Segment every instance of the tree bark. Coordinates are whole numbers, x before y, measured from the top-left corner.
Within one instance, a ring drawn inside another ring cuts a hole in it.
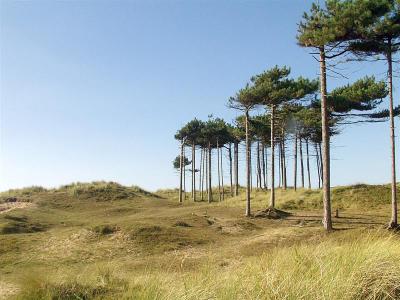
[[[260,143],[258,140],[257,145],[257,170],[258,186],[261,190],[262,186],[261,171],[261,166],[260,149]]]
[[[320,167],[320,163],[318,147],[316,143],[313,145],[315,146],[316,160],[317,166],[318,182],[318,187],[320,190],[321,186],[321,180]]]
[[[262,159],[261,164],[262,162],[262,171],[263,183],[263,187],[266,191],[267,187],[266,182],[266,174],[265,157],[265,146],[263,142],[261,145],[261,153]]]
[[[246,148],[246,167],[247,165],[246,172],[246,179],[247,183],[246,190],[246,211],[245,215],[250,218],[251,213],[250,192],[250,177],[251,173],[250,166],[250,150],[249,129],[249,123],[248,125],[249,120],[249,116],[248,111],[246,111],[245,116],[245,128]]]
[[[195,201],[196,201],[196,179],[195,175],[196,171],[195,162],[195,145],[196,144],[192,143],[192,200]]]
[[[250,176],[250,190],[252,193],[253,187],[253,178],[252,169],[253,171],[252,164],[252,151],[251,146],[252,148],[252,143],[250,139],[249,142],[250,143],[249,150],[249,160]]]
[[[297,188],[297,134],[295,134],[294,147],[294,189],[296,192]]]
[[[268,150],[266,146],[265,149],[265,177],[264,175],[265,179],[265,186],[267,190],[268,188]]]
[[[219,201],[221,201],[221,190],[220,173],[220,153],[219,142],[217,138],[217,167],[218,183],[218,189],[219,197]]]
[[[270,207],[273,208],[275,207],[275,188],[274,186],[275,182],[274,178],[275,174],[275,161],[274,163],[275,157],[274,144],[275,126],[274,122],[275,112],[275,106],[273,103],[271,106],[271,186],[270,203]]]
[[[185,147],[183,147],[183,199],[186,200],[186,161],[185,157],[186,159]]]
[[[199,183],[200,197],[203,202],[203,186],[204,168],[204,150],[201,146],[200,151],[200,158],[199,179]]]
[[[239,145],[238,143],[234,143],[234,163],[235,185],[235,196],[238,196],[239,192],[239,186],[238,169],[239,168],[238,161],[238,149]]]
[[[228,150],[229,151],[228,156],[229,154],[229,166],[230,182],[230,193],[232,198],[233,196],[233,179],[232,162],[232,145],[230,142]]]
[[[208,200],[209,204],[211,202],[213,197],[212,196],[212,188],[211,179],[212,181],[211,172],[211,150],[211,142],[209,142],[208,145]]]
[[[325,51],[324,47],[320,47],[320,69],[321,97],[321,108],[322,130],[323,156],[322,154],[323,170],[323,192],[324,214],[324,218],[323,222],[325,230],[332,230],[331,202],[330,195],[330,148],[329,119],[327,105],[327,94],[326,71],[326,66]]]
[[[388,228],[397,228],[398,226],[397,206],[396,175],[395,149],[395,130],[393,104],[393,86],[392,55],[392,49],[391,40],[389,40],[389,51],[387,55],[388,67],[388,76],[389,98],[389,104],[390,126],[391,150],[391,171],[392,175],[391,194],[391,203],[392,209],[391,220]]]
[[[320,164],[320,169],[321,181],[323,184],[323,165],[322,152],[321,143],[319,143],[318,146],[319,146],[319,150]]]
[[[304,140],[306,141],[306,159],[307,167],[308,183],[308,189],[311,189],[311,185],[310,170],[309,153],[309,146],[308,139]]]
[[[207,196],[209,192],[208,181],[209,172],[208,169],[208,159],[209,155],[208,154],[208,149],[206,146],[205,151],[205,171],[206,169],[205,178],[205,184],[206,190]]]
[[[282,133],[282,164],[283,170],[282,168],[283,174],[283,189],[286,190],[287,188],[287,180],[286,163],[286,149],[285,145],[284,130]]]
[[[220,163],[221,177],[222,193],[222,201],[224,201],[224,181],[223,164],[223,149],[221,146],[220,151],[220,159],[221,159]]]
[[[184,162],[183,161],[183,152],[184,142],[182,139],[181,143],[180,164],[180,177],[179,194],[179,202],[182,203],[183,201],[183,167]]]
[[[278,148],[278,185],[279,189],[281,187],[282,175],[282,167],[281,150],[281,141],[279,141]]]
[[[303,189],[305,185],[304,182],[304,170],[303,157],[302,144],[302,140],[300,136],[299,138],[299,146],[300,158],[301,180],[301,185]]]

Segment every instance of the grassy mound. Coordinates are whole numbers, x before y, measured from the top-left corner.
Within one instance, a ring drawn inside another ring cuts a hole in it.
[[[0,193],[0,203],[14,202],[21,201],[30,201],[32,197],[48,192],[49,191],[44,188],[39,186],[31,186],[33,187],[29,187],[18,189],[11,189],[7,191],[1,192]]]
[[[67,191],[71,195],[78,198],[83,199],[95,198],[98,201],[108,201],[126,199],[132,198],[140,196],[153,196],[153,194],[142,189],[136,186],[128,187],[119,184],[114,182],[110,182],[98,181],[100,182],[84,183],[74,183],[67,185],[62,186],[59,190],[62,191]]]
[[[197,236],[197,235],[187,231],[186,226],[179,225],[170,227],[155,225],[146,225],[138,227],[130,232],[130,238],[137,243],[138,246],[147,252],[156,253],[162,253],[187,247],[205,244],[209,242],[203,238]]]
[[[270,207],[264,210],[262,210],[258,212],[253,216],[257,218],[278,219],[282,219],[287,217],[291,215],[290,213]]]

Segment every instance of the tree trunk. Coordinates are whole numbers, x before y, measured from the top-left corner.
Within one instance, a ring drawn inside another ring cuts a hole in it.
[[[186,159],[185,146],[183,149],[183,199],[186,200],[186,161],[185,157]]]
[[[389,40],[389,51],[387,55],[388,67],[388,76],[389,98],[389,104],[390,124],[390,128],[391,134],[390,132],[391,142],[391,174],[392,179],[391,190],[392,190],[391,197],[391,203],[392,209],[391,220],[388,228],[398,228],[397,205],[396,176],[395,153],[395,132],[393,104],[393,85],[392,80],[393,82],[392,59],[392,52],[391,40]]]
[[[303,157],[302,144],[302,140],[300,136],[299,139],[299,144],[300,160],[301,182],[302,187],[303,189],[305,185],[304,182],[304,170]]]
[[[224,169],[222,165],[222,152],[223,146],[222,146],[219,151],[219,153],[221,157],[221,161],[220,165],[221,171],[221,177],[222,193],[222,201],[226,200],[225,199],[224,182]]]
[[[279,141],[278,148],[278,179],[279,177],[278,181],[278,185],[279,189],[281,187],[282,175],[282,167],[281,150],[281,141]]]
[[[320,172],[321,176],[321,181],[323,184],[324,180],[324,175],[323,177],[324,171],[324,164],[322,160],[322,152],[321,143],[318,144],[319,150],[319,163],[321,168]]]
[[[252,148],[251,150],[252,144],[250,140],[249,141],[250,144],[249,149],[249,160],[250,164],[249,162],[250,174],[250,189],[251,193],[253,189],[253,178],[252,169],[253,171],[252,164]]]
[[[183,163],[184,165],[183,158],[184,160],[183,155],[184,142],[182,139],[181,143],[180,164],[180,178],[179,195],[179,202],[182,203],[183,201]]]
[[[196,179],[195,175],[196,171],[195,162],[195,145],[196,144],[192,143],[192,200],[195,201],[196,201]]]
[[[260,149],[260,143],[258,140],[257,145],[257,173],[259,186],[260,190],[262,187],[262,183],[261,170],[261,166]]]
[[[275,109],[275,105],[272,104],[271,107],[271,188],[270,203],[270,207],[274,208],[275,206],[275,189],[274,185],[275,183],[274,179],[275,173],[275,164],[274,159],[275,161],[274,140],[275,129],[274,125]]]
[[[219,142],[217,138],[217,167],[218,183],[218,189],[219,197],[219,201],[221,201],[221,189],[220,174],[221,176],[220,171],[220,153]]]
[[[297,134],[295,134],[294,147],[294,189],[296,192],[297,188]]]
[[[203,159],[204,161],[204,151],[202,147],[200,149],[200,163],[199,172],[199,187],[201,200],[203,201],[203,181],[204,167],[203,169],[204,164]]]
[[[268,150],[266,146],[265,148],[265,177],[264,175],[265,181],[265,188],[268,189]]]
[[[234,166],[235,172],[234,170],[235,178],[235,196],[238,196],[239,192],[239,186],[238,169],[239,168],[238,161],[238,149],[239,145],[238,143],[234,143]]]
[[[331,202],[330,197],[330,146],[329,123],[329,119],[327,105],[327,95],[326,72],[325,50],[322,46],[320,49],[320,65],[321,101],[321,108],[322,130],[323,156],[322,154],[323,170],[323,192],[324,214],[324,218],[323,222],[325,230],[332,230]]]
[[[232,145],[230,142],[229,147],[229,148],[228,152],[229,150],[228,156],[229,154],[229,166],[230,182],[230,193],[232,198],[233,196],[233,179],[232,162]]]
[[[287,188],[287,180],[286,163],[286,150],[285,143],[284,132],[282,132],[282,164],[283,170],[282,168],[283,174],[283,189],[286,190]]]
[[[266,174],[265,157],[265,146],[263,142],[261,145],[261,155],[262,159],[261,164],[262,162],[262,171],[263,183],[263,187],[266,191],[267,188],[266,183]]]
[[[208,202],[210,203],[212,200],[212,187],[211,180],[212,182],[211,171],[211,155],[212,157],[211,148],[211,142],[209,142],[208,145]]]
[[[311,185],[310,170],[309,153],[309,146],[308,139],[304,140],[306,141],[306,159],[307,167],[308,183],[308,189],[311,189]]]
[[[249,120],[249,116],[248,111],[246,111],[245,118],[245,128],[246,148],[246,167],[247,165],[246,172],[246,179],[247,183],[246,190],[246,212],[245,216],[250,217],[251,213],[250,192],[250,177],[251,173],[250,166],[250,150],[249,129],[249,123],[248,125]]]
[[[319,153],[317,144],[315,142],[315,148],[316,158],[317,166],[318,182],[318,187],[320,190],[321,186],[321,182],[320,161]]]

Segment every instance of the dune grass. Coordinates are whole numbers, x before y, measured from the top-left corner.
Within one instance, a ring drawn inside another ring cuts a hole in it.
[[[333,188],[333,208],[341,208],[341,218],[334,218],[335,231],[328,234],[321,229],[321,192],[317,190],[277,190],[277,207],[292,213],[278,220],[243,217],[245,201],[243,189],[238,197],[227,197],[223,202],[215,201],[210,204],[205,201],[194,203],[188,199],[182,204],[177,203],[176,191],[159,191],[153,194],[136,187],[125,187],[116,183],[96,182],[74,184],[51,190],[11,191],[1,194],[29,201],[31,206],[0,214],[0,297],[5,297],[1,287],[10,287],[9,299],[254,299],[398,299],[400,295],[400,237],[398,233],[384,230],[390,214],[390,187],[385,185],[379,186],[360,185]],[[252,201],[253,213],[268,206],[268,191],[254,191]],[[214,200],[219,196],[214,192]]]
[[[31,278],[27,279],[18,299],[101,299],[105,298],[134,299],[279,299],[398,299],[400,295],[400,240],[398,236],[384,232],[354,232],[342,234],[336,232],[334,237],[325,237],[316,245],[302,243],[288,247],[270,249],[257,257],[236,260],[224,265],[218,265],[211,259],[198,270],[186,273],[183,267],[180,271],[171,273],[161,272],[157,274],[147,273],[137,276],[131,276],[119,266],[109,266],[85,271],[78,275],[49,278]]]

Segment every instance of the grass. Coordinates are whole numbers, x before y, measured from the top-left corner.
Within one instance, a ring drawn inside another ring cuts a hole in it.
[[[339,208],[341,217],[334,219],[335,232],[327,234],[321,228],[321,192],[317,190],[277,191],[277,207],[292,214],[280,219],[248,218],[243,217],[245,203],[243,189],[240,196],[210,203],[186,201],[182,204],[177,203],[175,191],[159,191],[154,194],[135,187],[125,187],[116,183],[96,182],[92,183],[78,183],[51,190],[35,189],[28,193],[17,190],[1,193],[0,197],[16,197],[31,202],[32,206],[5,212],[0,215],[0,298],[21,299],[396,299],[400,298],[400,237],[398,233],[383,230],[390,216],[390,188],[386,186],[359,185],[333,188],[333,208]],[[268,205],[268,193],[254,190],[252,204],[254,214]]]

